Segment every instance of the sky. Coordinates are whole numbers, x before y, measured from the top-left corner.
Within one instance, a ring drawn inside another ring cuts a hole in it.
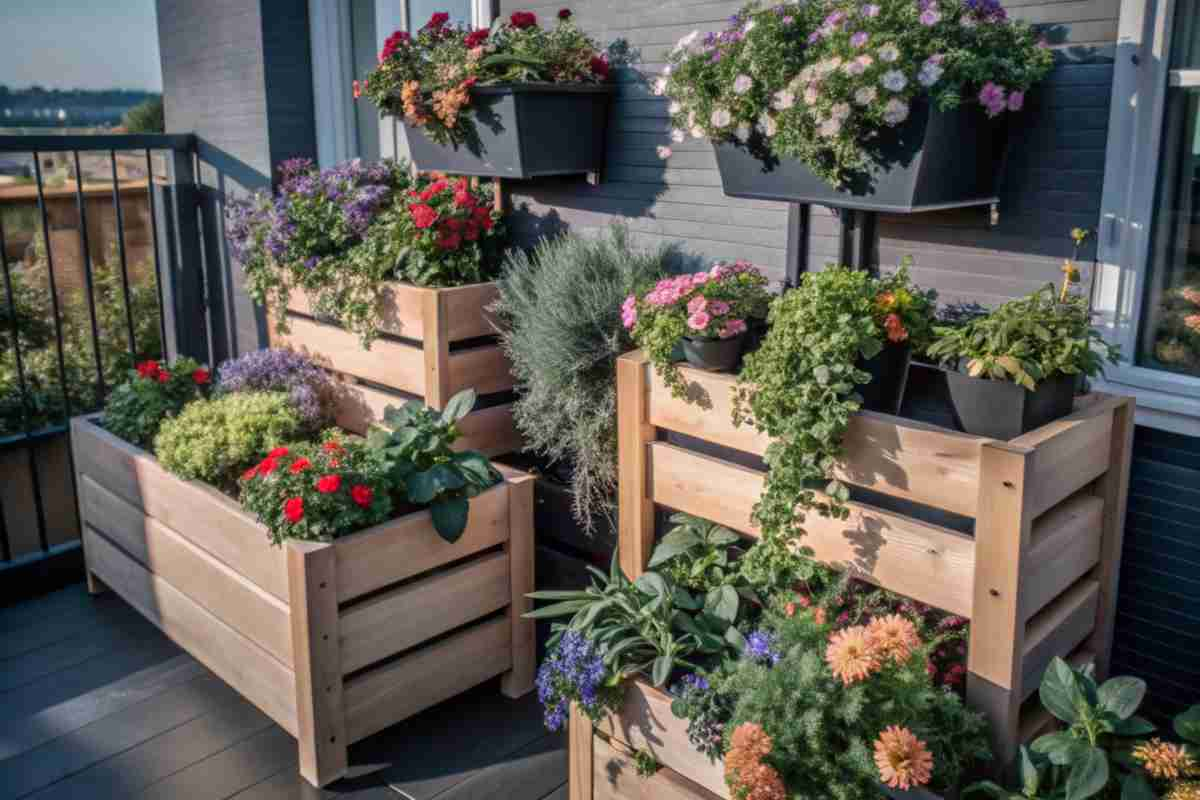
[[[154,0],[0,0],[0,83],[13,88],[24,88],[36,84],[47,88],[134,89],[162,91]]]

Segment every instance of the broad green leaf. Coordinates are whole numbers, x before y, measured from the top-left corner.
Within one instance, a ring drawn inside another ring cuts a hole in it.
[[[965,800],[976,795],[983,795],[1000,800],[1009,800],[1015,796],[1002,787],[992,781],[976,781],[964,789],[962,796]]]
[[[820,385],[825,386],[830,382],[831,376],[829,368],[824,365],[819,365],[813,368],[813,376]]]
[[[1099,748],[1089,747],[1083,757],[1073,762],[1067,780],[1066,791],[1066,800],[1084,800],[1097,794],[1105,788],[1109,779],[1109,769],[1108,758],[1105,752]]]
[[[432,521],[436,531],[447,542],[454,543],[461,537],[467,525],[469,514],[469,502],[464,498],[450,498],[435,503],[430,506]]]
[[[870,359],[877,355],[882,350],[883,346],[881,341],[875,338],[863,338],[859,345],[860,353],[864,359]]]
[[[1115,714],[1121,720],[1131,717],[1140,705],[1146,693],[1146,685],[1143,680],[1128,676],[1122,676],[1109,679],[1098,688],[1097,696],[1100,707]]]
[[[715,547],[727,547],[741,542],[741,536],[735,532],[723,526],[715,526],[709,533],[707,537],[708,543]]]
[[[1194,744],[1200,744],[1200,704],[1191,707],[1176,717],[1174,721],[1174,729],[1180,737]]]
[[[1036,753],[1046,756],[1052,764],[1059,766],[1069,765],[1085,755],[1088,748],[1086,744],[1077,739],[1068,732],[1061,731],[1041,736],[1032,743],[1031,750]]]
[[[409,424],[413,418],[413,409],[410,402],[401,407],[389,406],[385,408],[383,416],[385,423],[394,428],[400,428]]]
[[[1029,751],[1025,746],[1020,746],[1019,769],[1023,793],[1027,796],[1032,797],[1036,795],[1039,788],[1041,777]]]
[[[466,482],[459,472],[447,464],[436,464],[428,470],[421,472],[414,473],[407,478],[406,485],[409,500],[414,503],[423,505],[432,502],[441,492],[463,488]]]
[[[677,586],[673,590],[673,601],[675,606],[686,611],[697,611],[703,608],[703,603],[701,599],[693,595],[685,589]]]
[[[1069,665],[1060,658],[1055,657],[1045,671],[1039,690],[1039,696],[1043,706],[1058,719],[1068,723],[1074,723],[1078,718],[1076,700],[1081,698],[1074,673]]]
[[[652,572],[645,572],[635,581],[635,585],[640,591],[653,596],[660,600],[669,594],[669,588],[664,578],[659,574]]]
[[[1142,775],[1138,773],[1127,774],[1122,780],[1121,791],[1121,800],[1157,800],[1157,794]]]
[[[1133,737],[1146,735],[1156,730],[1156,726],[1147,720],[1137,715],[1133,715],[1127,719],[1120,721],[1114,728],[1113,733],[1119,736],[1126,737]]]
[[[586,600],[592,597],[588,592],[572,590],[567,591],[559,590],[542,590],[525,594],[527,598],[535,600]]]
[[[736,621],[739,605],[738,593],[730,586],[726,585],[715,588],[708,593],[705,600],[705,610],[730,624]]]
[[[653,685],[657,687],[663,686],[669,678],[673,663],[672,659],[666,655],[661,655],[655,658],[653,665],[652,678]]]
[[[495,481],[496,475],[488,458],[481,453],[474,451],[455,452],[451,457],[454,464],[473,482],[482,487],[490,487]]]
[[[653,553],[647,565],[651,569],[703,543],[698,535],[689,528],[680,527],[674,529],[666,534],[655,548]]]
[[[738,631],[736,627],[730,626],[725,632],[724,637],[727,643],[736,651],[740,653],[745,649],[746,643],[744,636]]]
[[[441,419],[444,424],[451,424],[457,422],[473,410],[477,397],[476,392],[472,389],[468,388],[457,393],[448,400],[442,412]]]

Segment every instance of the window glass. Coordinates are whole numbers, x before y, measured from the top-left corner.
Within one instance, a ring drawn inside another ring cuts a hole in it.
[[[354,75],[359,80],[364,79],[376,65],[377,51],[376,13],[374,0],[350,0],[350,25],[352,45],[352,59]],[[364,95],[354,102],[356,137],[356,155],[364,160],[375,161],[381,159],[379,113],[378,107]]]
[[[470,25],[472,21],[472,0],[409,0],[408,5],[409,23],[408,30],[413,33],[426,24],[434,12],[449,12],[451,24],[459,24]]]

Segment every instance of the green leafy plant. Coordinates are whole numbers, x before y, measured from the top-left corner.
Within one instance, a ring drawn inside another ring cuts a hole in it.
[[[661,765],[650,751],[643,749],[638,749],[634,755],[634,761],[635,771],[637,775],[643,778],[647,778],[652,777],[661,769]]]
[[[738,553],[735,547],[742,540],[738,533],[705,519],[682,513],[675,513],[671,518],[674,528],[663,536],[655,548],[647,565],[648,569],[656,569],[675,584],[693,591],[707,591],[720,586],[737,584],[740,574],[732,558]]]
[[[211,383],[211,373],[194,360],[184,357],[169,366],[154,360],[142,362],[129,372],[125,381],[114,388],[107,401],[102,418],[103,426],[115,435],[139,447],[148,447],[165,421],[178,415],[187,404],[205,395]]]
[[[303,420],[293,407],[286,393],[238,393],[190,402],[176,417],[165,420],[154,440],[154,452],[166,469],[181,478],[206,482],[232,494],[236,491],[238,479],[245,469],[259,460],[262,454],[302,437]]]
[[[464,390],[453,396],[441,412],[430,409],[418,401],[411,401],[400,407],[387,407],[382,425],[369,432],[368,441],[377,451],[393,481],[404,488],[408,502],[429,507],[434,526],[440,536],[448,542],[457,542],[466,528],[469,515],[469,500],[502,480],[485,455],[475,451],[454,451],[451,447],[460,436],[456,423],[474,408],[477,394],[472,390]]]
[[[1011,381],[1033,391],[1042,380],[1061,374],[1094,376],[1102,372],[1104,362],[1118,363],[1119,348],[1106,342],[1098,331],[1091,326],[1086,300],[1078,296],[1069,296],[1062,302],[1052,284],[1047,285],[1025,297],[1005,303],[988,314],[974,319],[960,326],[934,328],[938,339],[928,349],[929,356],[949,365],[960,365],[970,376]]]
[[[586,536],[594,533],[597,520],[612,519],[617,470],[615,369],[617,357],[631,348],[631,340],[621,324],[620,303],[631,291],[664,275],[671,248],[641,249],[634,246],[627,228],[613,225],[603,236],[590,237],[568,234],[540,241],[531,252],[513,249],[507,259],[492,310],[501,322],[501,342],[511,364],[518,391],[512,414],[528,450],[555,462],[570,465],[574,517]]]
[[[483,182],[473,187],[466,176],[455,180],[417,176],[403,204],[403,213],[396,214],[394,227],[388,226],[392,240],[401,246],[397,277],[419,286],[443,287],[482,282],[493,277],[505,245],[505,227],[499,222],[501,215],[492,208],[492,184]]]
[[[342,439],[336,431],[330,431],[322,443],[303,443],[273,449],[256,465],[246,470],[239,480],[241,504],[267,526],[272,544],[280,545],[287,539],[328,541],[389,519],[393,507],[388,475],[379,458],[360,440]]]

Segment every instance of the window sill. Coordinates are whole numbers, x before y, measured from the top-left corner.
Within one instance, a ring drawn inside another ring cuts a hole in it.
[[[1200,378],[1176,374],[1124,364],[1118,367],[1109,367],[1104,378],[1092,379],[1092,386],[1099,391],[1134,397],[1137,405],[1136,424],[1200,438]]]

